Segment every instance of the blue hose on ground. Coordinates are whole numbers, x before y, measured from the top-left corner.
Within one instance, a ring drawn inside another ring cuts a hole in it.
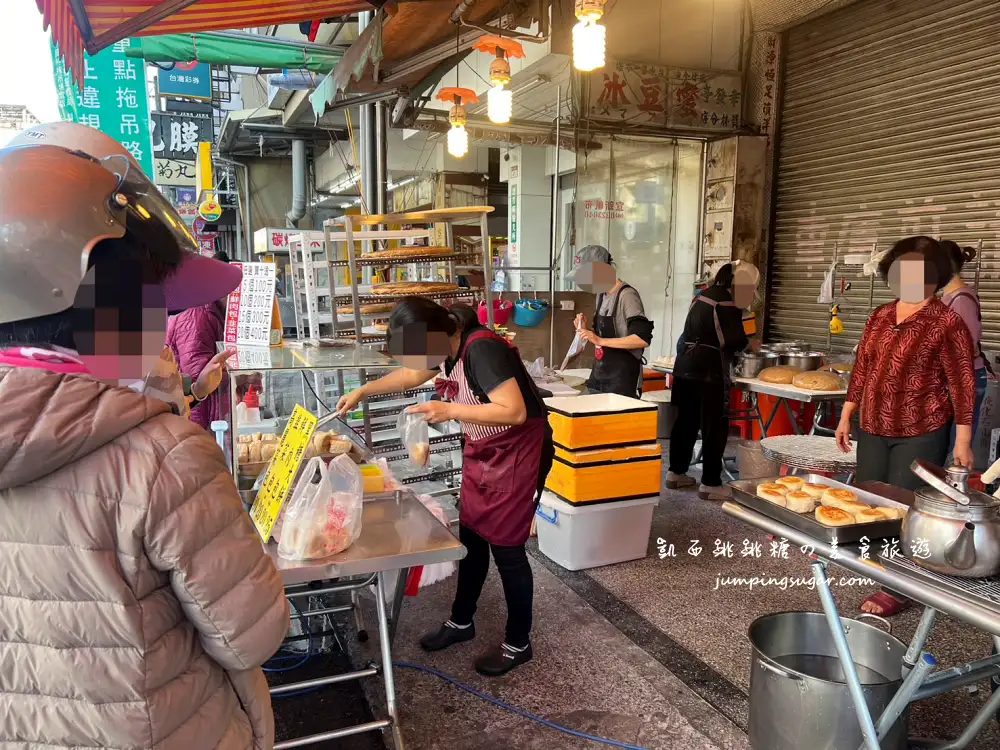
[[[262,668],[265,673],[279,673],[291,671],[301,668],[313,658],[313,640],[311,631],[308,629],[309,625],[307,619],[302,617],[302,612],[292,599],[289,599],[290,606],[300,615],[300,620],[307,636],[307,648],[304,656],[277,655],[268,660]],[[268,667],[267,665],[276,662],[285,662],[296,659],[295,663],[289,666],[274,666]]]
[[[446,674],[431,668],[404,662],[394,662],[395,667],[409,669],[433,675],[455,686],[464,691],[503,709],[552,729],[568,735],[626,750],[647,750],[643,748],[611,740],[601,738],[566,728],[507,704],[460,682],[456,679]]]

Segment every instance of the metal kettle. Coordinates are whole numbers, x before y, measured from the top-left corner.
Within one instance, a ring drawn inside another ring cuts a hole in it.
[[[901,539],[904,554],[920,566],[940,573],[969,578],[990,577],[1000,572],[1000,501],[986,494],[968,489],[969,470],[955,465],[945,470],[918,459],[911,466],[911,470],[929,485],[915,492],[915,501],[903,521]]]

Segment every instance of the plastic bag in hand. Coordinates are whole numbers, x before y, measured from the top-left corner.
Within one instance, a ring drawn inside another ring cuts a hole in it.
[[[285,511],[278,549],[279,557],[290,560],[316,560],[340,553],[356,541],[362,531],[363,481],[359,467],[345,454],[333,459],[328,466],[318,457],[310,459],[297,484]]]
[[[399,415],[397,421],[397,427],[399,431],[401,440],[407,451],[411,464],[416,468],[422,468],[428,466],[430,456],[429,431],[427,423],[421,414],[410,413],[404,409]]]

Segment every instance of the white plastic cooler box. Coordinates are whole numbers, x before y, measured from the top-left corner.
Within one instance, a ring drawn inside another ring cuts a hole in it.
[[[646,557],[654,507],[659,503],[659,495],[642,498],[589,505],[575,506],[565,502],[546,491],[542,495],[536,514],[536,528],[539,550],[549,558],[566,569],[575,571],[638,559]]]

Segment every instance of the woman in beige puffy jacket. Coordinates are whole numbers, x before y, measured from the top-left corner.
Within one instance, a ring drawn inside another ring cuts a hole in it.
[[[186,402],[156,365],[163,346],[167,312],[221,297],[240,280],[192,254],[172,211],[125,159],[103,160],[43,144],[0,153],[0,484],[0,747],[145,748],[188,750],[270,748],[274,741],[269,693],[260,665],[279,648],[289,623],[281,580],[243,508],[222,454],[208,433],[181,416]]]

